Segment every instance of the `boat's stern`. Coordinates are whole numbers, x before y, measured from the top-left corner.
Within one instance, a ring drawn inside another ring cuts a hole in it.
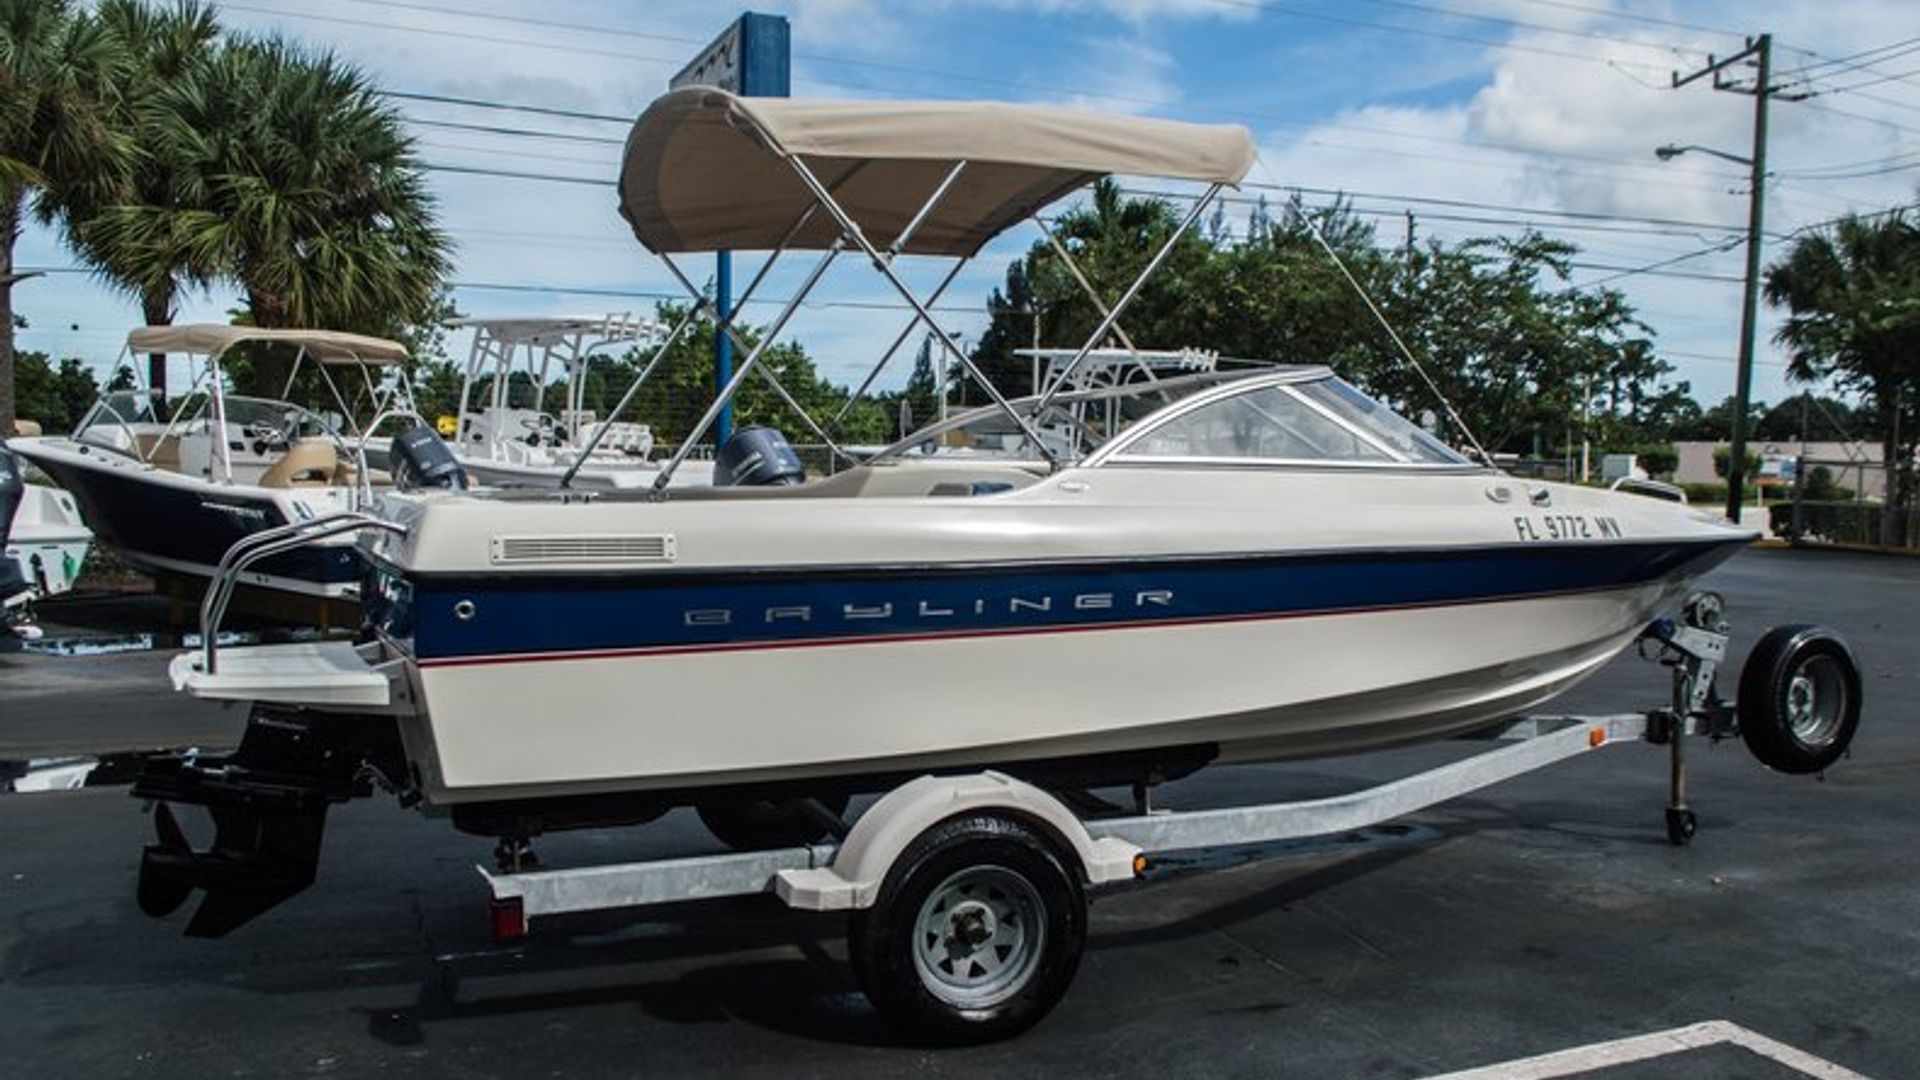
[[[344,641],[322,641],[223,649],[212,655],[201,649],[176,656],[168,666],[173,688],[203,699],[252,702],[333,711],[403,713],[412,699],[407,656],[379,642],[360,644]]]

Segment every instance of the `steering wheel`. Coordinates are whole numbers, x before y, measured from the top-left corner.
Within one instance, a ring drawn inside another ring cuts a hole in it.
[[[532,417],[519,417],[519,424],[528,431],[524,440],[528,445],[537,447],[545,443],[550,445],[555,442],[554,429],[557,423],[552,416],[542,413]]]
[[[284,450],[290,447],[292,426],[283,427],[262,421],[254,421],[243,425],[243,433],[255,454],[264,455],[270,450]]]

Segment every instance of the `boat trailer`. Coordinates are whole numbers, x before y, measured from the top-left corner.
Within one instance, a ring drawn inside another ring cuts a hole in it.
[[[886,1017],[934,1043],[974,1042],[1010,1036],[1039,1019],[1064,994],[1079,958],[1087,927],[1085,888],[1137,879],[1161,854],[1341,835],[1374,826],[1574,757],[1616,745],[1641,742],[1667,748],[1670,778],[1665,835],[1676,846],[1690,842],[1698,824],[1688,801],[1686,747],[1689,737],[1742,738],[1763,762],[1782,772],[1818,772],[1844,753],[1859,719],[1859,678],[1850,651],[1832,631],[1810,625],[1779,627],[1762,638],[1743,669],[1737,708],[1715,694],[1715,674],[1725,658],[1729,635],[1717,593],[1690,596],[1677,620],[1659,620],[1642,633],[1639,651],[1672,669],[1672,701],[1644,714],[1525,717],[1478,736],[1503,743],[1495,749],[1365,790],[1321,799],[1180,812],[1152,810],[1140,788],[1132,815],[1086,818],[1056,794],[997,772],[919,777],[884,794],[828,843],[771,850],[561,869],[516,870],[476,867],[489,889],[491,932],[498,943],[522,940],[534,919],[564,914],[770,893],[791,909],[851,913],[850,956],[863,990]]]
[[[1688,794],[1686,746],[1691,739],[1740,737],[1763,763],[1784,773],[1819,773],[1845,753],[1860,719],[1859,670],[1846,644],[1829,629],[1808,625],[1778,626],[1761,637],[1743,665],[1735,705],[1720,699],[1714,679],[1727,654],[1728,630],[1719,595],[1701,591],[1638,636],[1638,651],[1671,669],[1670,701],[1645,713],[1524,717],[1470,737],[1496,740],[1496,748],[1365,790],[1313,800],[1177,812],[1152,809],[1146,783],[1135,785],[1131,813],[1083,791],[1054,792],[997,771],[917,776],[892,787],[850,822],[815,798],[797,802],[835,841],[696,857],[538,870],[525,837],[503,838],[493,867],[477,867],[490,892],[490,931],[500,943],[523,939],[533,921],[556,915],[769,893],[794,910],[850,913],[849,956],[866,996],[895,1024],[933,1043],[979,1042],[1010,1036],[1038,1021],[1063,996],[1078,965],[1088,926],[1086,889],[1137,880],[1162,855],[1350,834],[1586,753],[1631,742],[1666,747],[1670,782],[1664,828],[1672,844],[1687,844],[1697,829]],[[186,927],[190,936],[221,936],[312,884],[329,806],[389,789],[414,802],[395,726],[378,713],[328,715],[324,734],[298,709],[256,705],[240,750],[223,754],[190,753],[148,763],[132,790],[154,808],[157,837],[142,858],[138,898],[148,915],[167,916],[199,889],[207,894]],[[210,850],[194,851],[170,809],[171,802],[207,806],[218,830]],[[264,534],[227,555],[233,571],[295,537]],[[296,526],[291,533],[329,532],[367,524],[356,514]],[[186,666],[207,674],[218,670],[217,633]],[[335,703],[360,706],[365,687],[336,678]],[[224,595],[209,593],[202,618],[216,626]],[[307,658],[319,671],[333,662],[323,644]],[[384,682],[384,675],[362,671],[354,678]]]

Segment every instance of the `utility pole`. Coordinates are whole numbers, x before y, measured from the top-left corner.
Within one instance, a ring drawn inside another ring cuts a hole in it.
[[[1772,35],[1764,33],[1749,40],[1746,49],[1720,60],[1709,54],[1707,65],[1689,74],[1672,73],[1672,87],[1677,89],[1711,74],[1713,89],[1752,95],[1755,100],[1752,156],[1743,158],[1700,147],[1663,147],[1656,152],[1664,161],[1693,148],[1750,167],[1750,199],[1741,325],[1728,473],[1727,517],[1736,523],[1741,520],[1745,464],[1757,324],[1757,306],[1762,247],[1769,100],[1777,96],[1787,100],[1803,100],[1807,94],[1787,94],[1772,83]],[[1726,75],[1727,69],[1750,60],[1757,72],[1752,86],[1744,86]]]

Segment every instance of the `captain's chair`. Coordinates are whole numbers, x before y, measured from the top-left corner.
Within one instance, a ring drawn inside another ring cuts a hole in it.
[[[311,439],[296,443],[262,475],[259,481],[260,486],[274,488],[323,487],[331,484],[339,463],[335,448],[329,440]]]

